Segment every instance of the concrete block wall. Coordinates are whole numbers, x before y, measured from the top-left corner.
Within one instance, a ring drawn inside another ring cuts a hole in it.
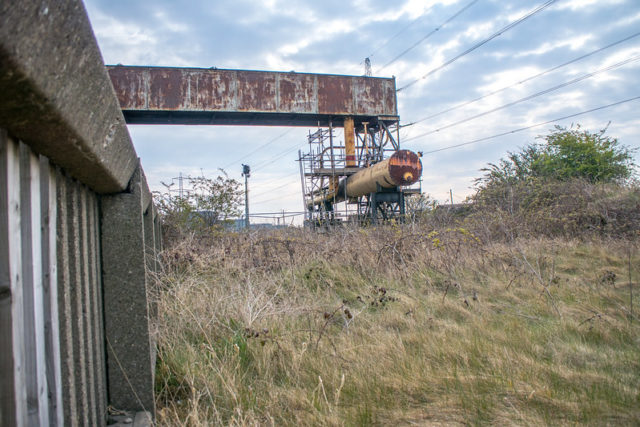
[[[108,379],[111,388],[119,390],[117,394],[112,395],[110,399],[112,405],[119,408],[125,408],[135,401],[136,407],[154,413],[155,403],[153,394],[155,357],[154,341],[150,334],[151,322],[149,296],[150,289],[149,266],[156,262],[146,249],[146,241],[154,241],[153,230],[146,231],[144,218],[146,189],[141,168],[137,168],[129,184],[128,192],[103,196],[101,202],[101,225],[102,231],[104,304],[108,307],[117,307],[118,310],[106,310],[105,315],[108,362]]]
[[[84,185],[66,176],[59,169],[56,173],[57,183],[57,214],[58,308],[61,313],[59,326],[61,339],[62,381],[65,392],[64,405],[64,417],[68,425],[99,425],[106,417],[106,367],[101,268],[101,255],[99,211],[99,197]]]
[[[0,5],[0,350],[0,426],[106,425],[108,405],[121,410],[154,412],[153,386],[156,344],[151,333],[154,309],[147,299],[161,241],[155,208],[81,0],[24,0]]]

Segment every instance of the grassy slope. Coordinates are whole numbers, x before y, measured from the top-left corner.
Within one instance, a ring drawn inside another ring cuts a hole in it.
[[[629,321],[629,252],[635,281],[640,255],[625,242],[578,243],[555,240],[531,240],[484,246],[463,228],[427,234],[417,229],[391,228],[376,230],[352,230],[326,236],[298,231],[267,234],[221,236],[208,242],[187,242],[167,252],[168,268],[159,278],[163,288],[159,295],[159,362],[156,374],[160,424],[181,425],[232,424],[318,425],[423,424],[640,424],[640,320]]]

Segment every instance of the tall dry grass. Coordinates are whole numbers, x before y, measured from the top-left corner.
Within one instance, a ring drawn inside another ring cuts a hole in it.
[[[637,425],[640,421],[640,319],[630,311],[629,280],[637,282],[640,254],[633,240],[604,240],[514,239],[505,243],[486,243],[465,228],[431,229],[408,225],[363,229],[340,229],[326,235],[300,230],[215,235],[183,241],[164,252],[164,271],[158,276],[158,364],[157,371],[158,423],[162,425],[307,425],[594,424]]]

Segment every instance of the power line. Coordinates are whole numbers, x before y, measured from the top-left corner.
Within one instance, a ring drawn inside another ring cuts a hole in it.
[[[558,0],[549,0],[528,13],[494,33],[489,37],[474,45],[470,48],[452,58],[441,65],[433,69],[421,77],[396,90],[397,93],[413,85],[423,79],[442,69],[487,43],[497,37],[541,11],[545,9]]]
[[[288,129],[288,130],[279,135],[260,146],[248,154],[230,163],[221,169],[225,169],[237,163],[246,159],[260,150],[276,141],[292,131],[294,129]]]
[[[477,118],[485,116],[492,113],[515,105],[535,98],[565,87],[579,82],[599,74],[619,67],[640,59],[640,55],[635,56],[627,59],[607,67],[595,71],[581,76],[571,80],[555,86],[535,93],[484,112],[475,115],[449,124],[439,128],[415,136],[404,140],[406,142],[432,134],[473,120]]]
[[[267,186],[279,183],[284,179],[296,176],[299,176],[299,171],[294,172],[286,174],[287,175],[281,175],[273,177],[267,181],[254,183],[260,185]]]
[[[459,104],[455,106],[423,118],[417,120],[402,126],[403,127],[408,127],[427,120],[458,109],[506,90],[547,74],[574,63],[622,43],[640,35],[640,31],[623,39],[617,41],[588,53],[534,75],[528,77],[513,84],[491,92],[471,100]]]
[[[419,20],[425,16],[433,7],[433,5],[428,8],[425,12],[406,25],[398,32],[388,39],[371,53],[366,57],[371,58],[384,47],[414,24]]]
[[[273,188],[271,188],[265,191],[260,191],[258,195],[254,197],[258,198],[258,200],[253,199],[255,200],[253,201],[259,201],[261,195],[262,196],[269,195],[276,190],[283,188],[290,185],[293,185],[293,182],[290,180],[284,184]]]
[[[283,152],[279,155],[266,161],[260,162],[255,168],[254,166],[254,171],[261,170],[266,166],[282,158],[288,154],[289,154],[300,149],[307,144],[305,142],[301,145],[299,144],[292,148],[287,150],[288,151]]]
[[[423,152],[423,155],[430,154],[477,143],[516,133],[559,121],[568,119],[594,112],[640,99],[640,95],[635,97],[631,98],[595,108],[577,113],[539,123],[509,131],[494,135],[473,140],[462,143],[444,147],[429,151]]]
[[[297,191],[293,193],[288,193],[283,195],[279,195],[276,197],[266,200],[259,201],[254,203],[255,204],[262,204],[270,202],[276,200],[281,200],[285,197],[291,196],[299,194]]]
[[[446,25],[476,3],[479,0],[473,0],[437,27],[423,37],[408,48],[403,51],[398,55],[388,62],[382,67],[378,71],[378,73],[393,63],[427,39],[437,32]]]

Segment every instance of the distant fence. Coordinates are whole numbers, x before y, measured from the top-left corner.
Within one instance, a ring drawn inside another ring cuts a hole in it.
[[[150,274],[157,268],[157,253],[161,248],[160,227],[145,178],[134,150],[82,3],[78,0],[48,1],[24,0],[0,11],[0,192],[0,426],[106,425],[108,405],[125,410],[155,412],[153,392],[155,345],[150,326],[155,310],[148,300]]]

